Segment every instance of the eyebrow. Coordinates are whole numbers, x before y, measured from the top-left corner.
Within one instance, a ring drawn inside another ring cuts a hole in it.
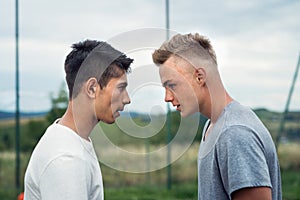
[[[119,83],[118,86],[127,87],[128,83],[126,82],[121,82],[123,83]]]
[[[169,84],[171,80],[169,80],[165,81],[162,85],[164,87],[165,87]]]

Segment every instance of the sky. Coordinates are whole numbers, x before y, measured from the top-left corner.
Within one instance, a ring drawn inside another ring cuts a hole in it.
[[[164,110],[166,105],[163,101],[164,92],[159,82],[159,76],[155,67],[145,67],[152,65],[151,58],[151,53],[164,40],[164,36],[152,34],[151,28],[157,28],[161,30],[165,29],[165,0],[112,0],[108,1],[100,0],[53,0],[49,1],[27,0],[19,1],[20,81],[20,105],[21,111],[45,111],[51,108],[50,93],[57,93],[64,80],[63,64],[66,56],[71,50],[71,44],[90,38],[109,42],[120,48],[127,45],[117,43],[129,37],[127,33],[132,37],[126,42],[150,41],[151,45],[140,48],[126,50],[135,60],[132,73],[128,75],[130,93],[133,103],[127,107],[127,111],[154,112]],[[253,0],[249,1],[239,0],[213,0],[209,1],[195,0],[186,1],[180,0],[170,0],[170,25],[171,33],[193,33],[197,32],[208,37],[216,51],[220,74],[226,88],[231,96],[243,104],[253,108],[264,108],[275,111],[283,111],[285,106],[292,80],[300,53],[300,0]],[[7,0],[0,0],[0,110],[15,111],[15,1]],[[300,110],[300,79],[298,76],[290,106],[290,110]],[[138,36],[141,30],[148,30],[147,36]]]

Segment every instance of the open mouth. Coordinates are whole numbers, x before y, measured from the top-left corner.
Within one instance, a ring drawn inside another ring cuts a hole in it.
[[[120,112],[121,112],[125,109],[123,108],[119,109],[117,109],[114,114],[115,119],[116,118],[120,116]]]
[[[120,113],[117,111],[116,111],[113,116],[115,117],[113,118],[116,118],[120,116]]]

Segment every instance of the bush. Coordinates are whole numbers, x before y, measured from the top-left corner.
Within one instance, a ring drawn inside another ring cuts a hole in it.
[[[32,120],[29,121],[26,125],[22,131],[21,135],[21,139],[20,146],[22,152],[31,152],[34,148],[44,133],[47,128],[49,124],[48,121],[47,123],[43,117],[42,119]]]

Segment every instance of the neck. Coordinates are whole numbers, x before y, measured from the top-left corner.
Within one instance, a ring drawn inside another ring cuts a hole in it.
[[[209,115],[208,115],[211,121],[211,124],[214,124],[216,122],[226,106],[231,102],[233,101],[233,100],[229,95],[225,89],[221,81],[221,80],[216,78],[212,83],[207,86],[209,86],[208,89],[210,101],[209,102],[210,106],[206,106],[211,109],[208,111],[210,112]]]
[[[71,129],[75,132],[81,137],[89,141],[89,137],[92,130],[96,124],[97,123],[92,123],[92,121],[87,117],[85,116],[89,116],[84,114],[84,110],[82,113],[79,109],[74,110],[74,106],[72,101],[70,101],[68,105],[68,107],[65,113],[59,122],[59,124],[63,125]],[[76,106],[76,108],[80,108],[80,106]]]
[[[219,99],[213,100],[211,109],[212,111],[210,119],[211,119],[211,123],[214,124],[216,122],[223,111],[228,104],[233,101],[233,100],[226,91],[225,91],[224,95]]]
[[[231,102],[233,101],[233,100],[225,90],[224,99],[223,101],[218,101],[218,98],[216,101],[212,101],[211,104],[211,111],[209,119],[210,119],[210,124],[208,128],[205,133],[204,140],[208,135],[210,131],[216,122],[226,106]]]

